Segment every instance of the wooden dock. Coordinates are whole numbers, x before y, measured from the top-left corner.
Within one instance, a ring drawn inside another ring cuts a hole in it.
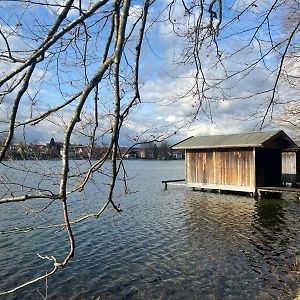
[[[165,186],[165,190],[167,190],[168,184],[175,185],[186,186],[185,179],[177,179],[173,180],[163,180],[162,182]]]
[[[257,187],[257,195],[260,199],[264,193],[264,195],[271,194],[284,194],[282,193],[288,194],[292,194],[297,196],[300,197],[300,188],[298,187],[286,187],[280,186],[282,187]]]
[[[280,196],[283,194],[292,194],[296,196],[300,199],[300,187],[287,187],[283,186],[275,187],[264,186],[262,187],[257,187],[255,192],[251,191],[250,192],[246,190],[242,192],[248,193],[251,197],[260,198],[264,196],[276,195]],[[216,188],[216,186],[209,186],[205,184],[199,184],[195,185],[187,184],[185,179],[177,179],[173,180],[163,180],[162,182],[164,185],[166,191],[168,187],[168,185],[183,186],[193,188],[193,191],[197,189],[201,191],[207,191],[205,190],[212,191],[217,191],[220,193],[227,191],[228,192],[237,192],[233,189],[229,190],[224,190],[221,188]]]

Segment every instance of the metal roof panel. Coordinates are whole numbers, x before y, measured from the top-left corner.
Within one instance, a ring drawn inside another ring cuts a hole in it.
[[[202,149],[213,148],[250,147],[263,147],[263,143],[282,131],[270,131],[268,132],[256,132],[248,133],[232,134],[224,135],[204,136],[192,137],[185,140],[176,144],[171,147],[173,149]]]

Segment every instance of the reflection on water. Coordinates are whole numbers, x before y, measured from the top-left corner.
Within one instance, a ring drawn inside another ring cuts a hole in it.
[[[118,198],[124,213],[118,214],[107,212],[100,220],[90,220],[73,228],[77,242],[76,256],[66,270],[50,278],[48,293],[50,299],[139,299],[292,299],[300,285],[298,274],[293,267],[298,251],[300,239],[299,233],[300,209],[298,202],[267,199],[255,202],[252,198],[230,195],[222,195],[209,193],[193,192],[188,189],[171,187],[165,192],[160,180],[171,178],[181,178],[184,171],[184,162],[128,161],[127,169],[134,179],[130,184],[131,190],[136,192],[125,198]],[[51,231],[30,232],[25,235],[0,235],[0,249],[1,289],[8,287],[31,276],[43,273],[47,266],[37,258],[36,253],[47,254],[64,253],[66,237],[64,232]],[[0,222],[1,229],[6,228],[15,223],[26,224],[28,218],[21,205],[13,207],[1,207],[3,213]],[[74,214],[92,206],[97,193],[92,188],[85,199],[75,199],[71,206]],[[17,298],[41,298],[36,290],[45,291],[45,283],[40,283],[16,294]],[[52,210],[47,218],[59,218]]]
[[[244,299],[276,299],[280,297],[284,299],[290,299],[298,286],[298,277],[296,273],[292,272],[299,245],[299,205],[295,202],[288,202],[278,199],[264,199],[257,202],[249,198],[226,195],[194,193],[188,195],[185,203],[188,207],[189,217],[187,225],[191,232],[190,237],[198,260],[202,262],[204,270],[210,269],[210,278],[218,287],[218,291],[213,293],[222,299],[229,295]],[[210,285],[207,292],[212,290]]]
[[[271,200],[273,199],[269,199],[267,200],[260,200],[256,202],[256,212],[255,221],[259,226],[263,228],[267,228],[272,231],[276,231],[282,227],[286,227],[284,207],[283,208],[284,202],[285,201],[281,199]]]

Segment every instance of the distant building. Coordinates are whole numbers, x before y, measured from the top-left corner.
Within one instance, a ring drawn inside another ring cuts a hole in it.
[[[179,150],[175,151],[174,149],[173,154],[173,158],[177,160],[184,159],[185,155],[184,156],[184,152],[183,150]]]
[[[137,159],[138,157],[138,151],[134,149],[129,150],[127,153],[126,153],[124,157],[127,159]]]
[[[139,148],[137,149],[138,153],[138,157],[142,159],[146,159],[146,150],[143,148]]]

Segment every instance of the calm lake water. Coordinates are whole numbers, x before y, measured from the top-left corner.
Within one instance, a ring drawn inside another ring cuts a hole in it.
[[[116,192],[117,201],[123,210],[119,215],[110,209],[98,219],[90,219],[73,227],[76,240],[76,254],[66,269],[58,272],[47,280],[49,299],[121,299],[293,299],[300,285],[299,265],[300,261],[300,204],[294,198],[254,200],[243,196],[195,192],[187,188],[170,186],[168,190],[164,190],[160,180],[184,178],[184,161],[126,161],[127,172],[132,178],[129,182],[131,194],[124,197],[120,190]],[[62,221],[60,206],[56,204],[41,215],[28,212],[35,202],[29,204],[1,205],[0,230],[0,290],[4,290],[51,270],[51,265],[37,257],[37,253],[44,255],[57,255],[61,257],[68,252],[68,241],[65,231],[51,230],[37,230],[19,234],[7,234],[7,230],[15,227],[57,224]],[[70,208],[72,217],[79,216],[99,206],[104,197],[104,193],[90,185],[84,194],[71,198]],[[39,292],[45,295],[45,280],[5,298],[12,299],[41,299]],[[39,162],[37,168],[55,168],[55,162]],[[27,178],[26,181],[36,182],[38,178]],[[19,174],[8,174],[17,178]]]

